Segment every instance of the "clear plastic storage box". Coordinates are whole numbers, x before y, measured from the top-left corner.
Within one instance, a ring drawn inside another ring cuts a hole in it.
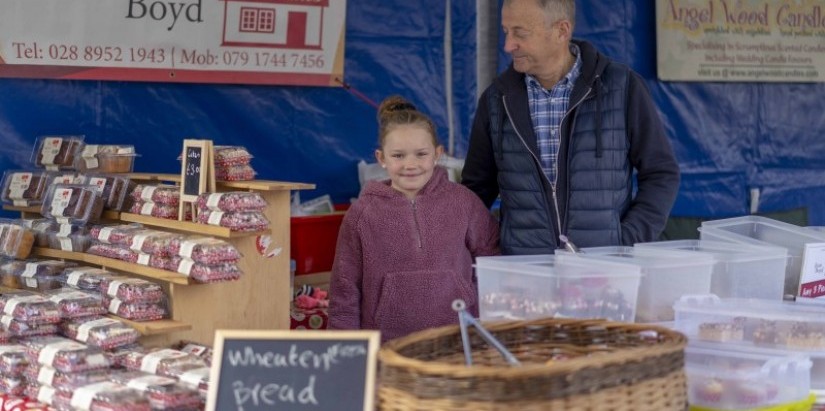
[[[5,204],[23,207],[37,205],[41,204],[45,195],[48,182],[51,177],[50,173],[43,171],[9,170],[4,172],[2,183],[2,193],[0,193],[0,199]]]
[[[753,298],[781,300],[784,294],[785,267],[787,262],[787,250],[779,247],[762,246],[703,240],[677,240],[636,244],[635,247],[698,252],[713,256],[716,261],[713,267],[710,292],[722,298]]]
[[[72,169],[76,158],[82,146],[84,136],[80,135],[60,135],[56,136],[42,136],[37,139],[32,155],[32,163],[39,167],[43,167],[49,170],[55,170]]]
[[[104,205],[103,200],[95,187],[90,185],[65,185],[59,184],[49,187],[41,212],[44,217],[54,219],[59,223],[64,224],[69,223],[81,225],[97,222],[101,217]]]
[[[685,351],[686,373],[688,381],[688,401],[692,406],[723,410],[752,410],[772,406],[797,402],[808,398],[811,386],[810,379],[811,361],[806,355],[771,355],[750,350],[730,350],[720,344],[690,344]]]
[[[701,240],[724,241],[738,243],[779,246],[788,250],[788,262],[786,266],[784,293],[790,295],[797,295],[802,264],[802,256],[806,243],[825,243],[825,233],[759,216],[745,216],[719,220],[705,221],[699,229]]]
[[[642,273],[635,322],[665,322],[674,320],[672,305],[684,295],[697,294],[706,294],[710,291],[711,276],[715,260],[712,256],[681,251],[616,246],[583,248],[577,255],[584,259],[596,261],[609,261],[618,264],[627,264],[639,267]],[[564,249],[556,252],[569,255]]]
[[[640,275],[639,267],[623,264],[616,264],[606,261],[590,261],[567,255],[535,255],[522,256],[477,257],[475,267],[478,280],[480,316],[482,320],[527,319],[546,317],[604,318],[616,321],[631,321],[635,317]]]
[[[87,144],[82,147],[80,154],[75,160],[75,169],[82,171],[94,171],[104,173],[129,173],[133,171],[135,157],[138,156],[133,145],[95,145]]]

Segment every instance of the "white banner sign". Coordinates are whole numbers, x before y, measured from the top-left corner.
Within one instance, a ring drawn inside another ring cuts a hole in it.
[[[268,84],[338,85],[336,79],[343,80],[343,70],[346,0],[4,0],[0,6],[0,76],[17,77],[151,81]]]
[[[825,2],[821,0],[656,0],[658,73],[660,80],[699,81],[825,82]]]

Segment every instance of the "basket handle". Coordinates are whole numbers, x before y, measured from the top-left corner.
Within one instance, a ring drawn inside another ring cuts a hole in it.
[[[510,352],[471,315],[466,310],[466,302],[460,299],[455,299],[452,304],[453,310],[457,312],[459,319],[460,330],[462,338],[462,342],[466,365],[472,367],[472,359],[471,350],[468,332],[468,327],[473,326],[482,338],[499,352],[510,365],[517,366],[521,365],[515,356]]]

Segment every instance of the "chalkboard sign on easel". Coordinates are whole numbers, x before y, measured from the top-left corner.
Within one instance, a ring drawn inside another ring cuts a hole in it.
[[[309,410],[373,411],[377,351],[380,343],[378,331],[260,331],[216,330],[215,346],[206,411],[237,411],[274,410],[296,411]]]
[[[183,144],[183,148],[181,174],[181,187],[179,213],[179,220],[184,221],[187,204],[192,214],[192,218],[196,217],[197,210],[194,203],[199,195],[208,189],[210,193],[215,191],[215,179],[214,170],[213,147],[212,141],[208,140],[194,140],[186,139]]]

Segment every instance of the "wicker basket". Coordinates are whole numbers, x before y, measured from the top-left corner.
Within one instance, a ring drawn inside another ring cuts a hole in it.
[[[469,330],[474,366],[466,367],[459,327],[450,326],[422,331],[388,342],[379,351],[380,367],[378,393],[378,408],[385,411],[435,411],[439,410],[462,411],[511,410],[526,411],[650,411],[685,410],[687,406],[684,360],[685,335],[662,327],[643,324],[615,323],[600,320],[538,319],[539,320],[484,323],[485,328],[513,353],[523,365],[514,367],[507,364],[498,351],[486,344],[474,330]]]

